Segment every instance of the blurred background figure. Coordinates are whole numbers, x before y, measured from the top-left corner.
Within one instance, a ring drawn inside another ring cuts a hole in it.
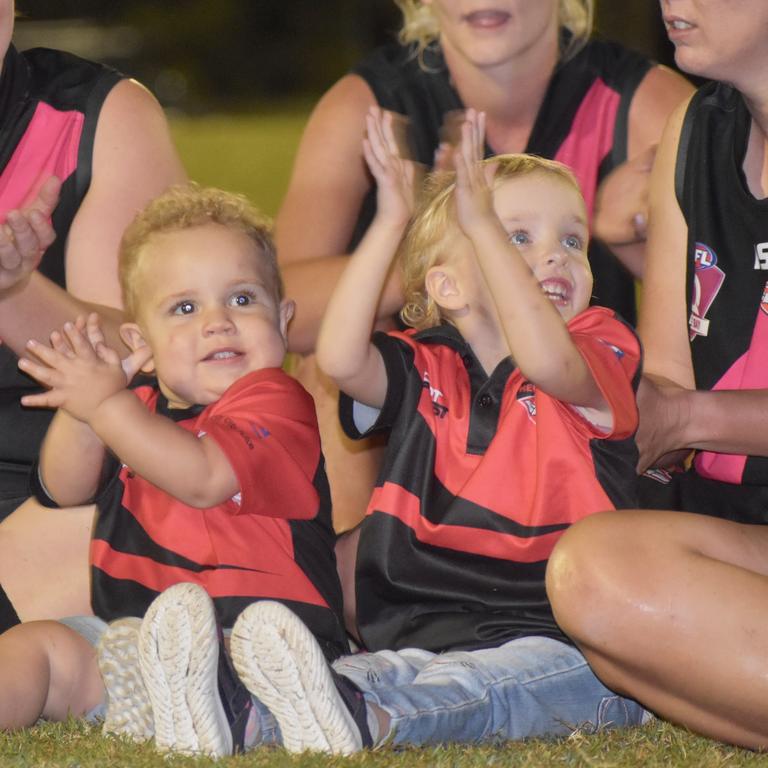
[[[0,0],[0,136],[0,406],[0,613],[0,631],[24,619],[59,616],[88,609],[87,546],[94,508],[47,510],[28,498],[29,480],[51,413],[21,408],[20,397],[38,387],[17,369],[17,360],[30,338],[47,340],[52,330],[97,305],[105,318],[107,335],[116,342],[121,299],[117,276],[117,249],[124,228],[146,201],[186,176],[160,105],[145,87],[102,65],[59,51],[43,48],[21,52],[12,42],[16,12],[12,0]]]

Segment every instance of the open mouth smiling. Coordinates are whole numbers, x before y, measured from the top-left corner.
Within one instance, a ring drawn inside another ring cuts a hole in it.
[[[549,278],[540,282],[540,286],[545,296],[557,306],[565,306],[570,302],[572,291],[572,287],[567,280],[560,278]]]

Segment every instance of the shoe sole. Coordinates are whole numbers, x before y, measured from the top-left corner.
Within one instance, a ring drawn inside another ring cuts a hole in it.
[[[210,598],[201,586],[183,582],[167,589],[151,604],[142,623],[139,634],[139,656],[142,674],[154,715],[155,744],[159,751],[173,751],[188,754],[206,754],[216,757],[232,754],[232,737],[219,694],[217,678],[219,643],[214,608]]]
[[[325,657],[311,632],[288,608],[274,601],[259,601],[248,606],[238,618],[233,628],[230,644],[231,657],[241,681],[274,715],[280,727],[284,748],[293,753],[309,750],[348,755],[360,750],[362,746],[359,730],[336,688]]]
[[[141,620],[133,617],[116,620],[109,625],[97,644],[99,667],[107,693],[107,706],[103,729],[103,733],[129,737],[135,741],[146,741],[154,735],[154,728],[151,704],[140,670],[138,652],[138,637]]]

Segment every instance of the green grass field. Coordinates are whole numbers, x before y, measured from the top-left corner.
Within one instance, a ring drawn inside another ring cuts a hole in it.
[[[346,758],[318,754],[290,755],[279,748],[261,748],[239,756],[214,761],[205,757],[161,756],[152,749],[152,743],[137,745],[113,738],[101,736],[98,730],[77,722],[60,724],[46,724],[25,732],[0,737],[0,766],[67,768],[113,768],[125,766],[132,768],[207,768],[214,765],[223,768],[387,768],[483,768],[490,766],[505,768],[538,768],[552,766],[602,768],[646,767],[657,768],[676,766],[691,768],[716,768],[722,766],[768,766],[768,757],[719,745],[666,724],[655,724],[619,732],[585,736],[578,733],[561,741],[528,741],[497,746],[424,748],[398,751],[389,749],[362,753]]]
[[[103,738],[98,730],[77,722],[45,724],[21,733],[0,735],[0,766],[77,768],[127,766],[134,768],[205,766],[272,768],[318,768],[325,766],[376,768],[388,766],[399,768],[480,768],[488,765],[509,768],[538,768],[542,766],[588,766],[596,768],[617,768],[625,766],[712,768],[716,766],[768,766],[768,757],[717,744],[661,722],[620,732],[586,736],[578,733],[561,741],[533,741],[490,747],[444,747],[396,751],[388,749],[344,759],[318,755],[291,756],[280,749],[262,749],[215,763],[207,758],[163,757],[154,752],[151,744],[136,745],[112,738]],[[300,104],[295,108],[249,116],[174,119],[172,124],[174,135],[191,177],[200,182],[243,192],[267,213],[274,215],[287,184],[292,160],[309,108]]]
[[[173,135],[191,178],[203,184],[220,187],[245,194],[265,213],[274,216],[287,186],[294,154],[311,106],[300,104],[284,110],[253,115],[218,115],[195,118],[176,118],[171,121]]]

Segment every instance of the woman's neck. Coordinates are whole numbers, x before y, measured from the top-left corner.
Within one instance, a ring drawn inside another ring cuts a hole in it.
[[[529,137],[558,61],[559,49],[556,39],[534,47],[519,56],[496,65],[477,66],[459,53],[445,46],[444,55],[452,82],[464,105],[486,113],[487,141],[496,153],[521,152],[525,150]]]
[[[765,199],[768,195],[768,94],[750,97],[745,94],[745,100],[752,119],[743,167],[744,174],[748,188],[753,196],[758,199]]]

